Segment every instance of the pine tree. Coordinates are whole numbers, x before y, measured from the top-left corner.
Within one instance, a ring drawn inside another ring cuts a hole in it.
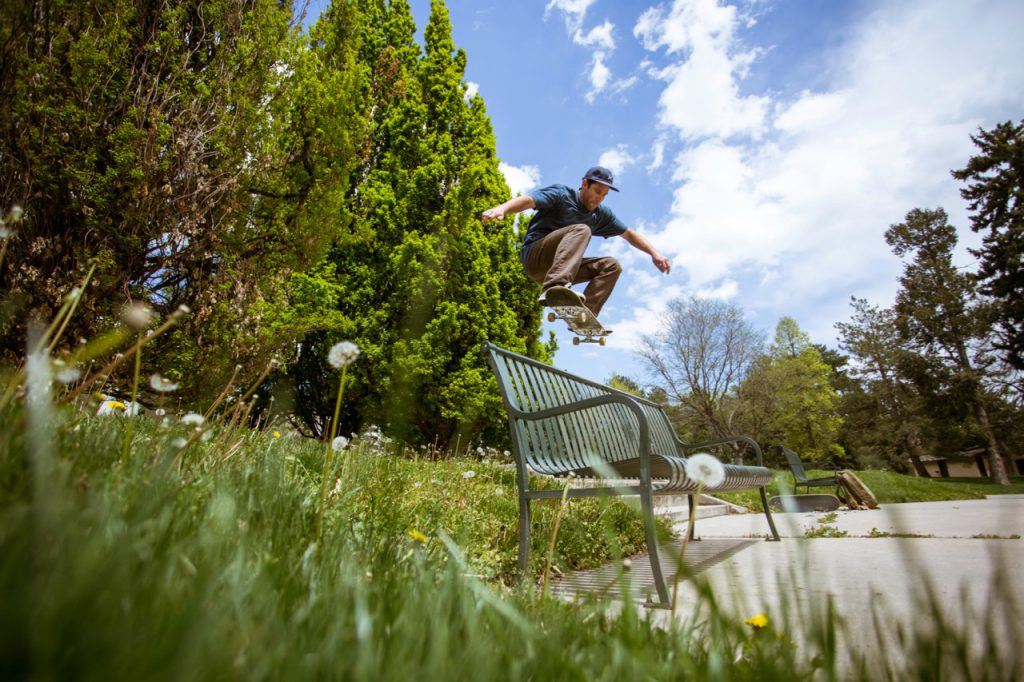
[[[1008,484],[1007,471],[989,414],[990,397],[985,386],[988,365],[986,341],[991,337],[991,314],[986,303],[978,299],[972,280],[953,265],[952,254],[957,241],[955,229],[950,224],[943,209],[929,210],[914,209],[907,214],[905,222],[891,226],[886,233],[886,240],[897,256],[911,258],[905,262],[895,306],[897,329],[922,361],[933,366],[928,375],[939,376],[944,372],[952,390],[970,407],[989,452],[993,479],[999,484]]]
[[[1024,120],[1015,126],[1010,120],[989,131],[980,130],[978,135],[971,138],[980,151],[969,160],[966,167],[951,174],[967,184],[960,192],[971,210],[971,229],[983,235],[982,248],[970,252],[979,259],[978,279],[981,293],[993,298],[997,304],[996,312],[1001,338],[996,346],[1005,353],[1006,360],[1019,371],[1024,369],[1024,259],[1024,148]]]

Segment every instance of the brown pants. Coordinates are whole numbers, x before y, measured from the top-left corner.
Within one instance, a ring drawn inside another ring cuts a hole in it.
[[[554,286],[567,286],[582,282],[589,282],[584,292],[587,307],[597,316],[610,295],[621,273],[621,267],[616,259],[611,257],[589,258],[583,256],[591,238],[590,228],[583,224],[575,224],[553,231],[531,245],[527,258],[526,273],[531,280],[541,284],[545,291]]]

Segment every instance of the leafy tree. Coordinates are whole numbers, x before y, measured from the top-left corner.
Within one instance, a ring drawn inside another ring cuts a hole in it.
[[[330,244],[342,238],[346,223],[335,219],[361,135],[343,48],[331,54],[332,66],[304,50],[291,30],[292,3],[273,0],[193,0],[177,3],[142,3],[120,0],[88,4],[59,0],[4,2],[0,22],[5,32],[0,49],[0,82],[7,97],[0,119],[0,199],[25,205],[25,221],[9,255],[2,293],[21,302],[16,319],[50,316],[69,287],[95,261],[97,272],[67,338],[88,337],[112,324],[125,300],[144,300],[165,314],[185,302],[195,313],[175,334],[160,340],[143,358],[182,380],[185,398],[218,390],[236,363],[242,365],[242,379],[258,374],[268,359],[317,318],[315,291],[290,276],[319,259]],[[23,329],[15,323],[4,330],[0,341],[9,353],[23,346]]]
[[[774,341],[768,354],[759,358],[739,389],[738,394],[745,403],[742,422],[761,441],[785,444],[809,461],[835,460],[843,454],[836,440],[841,420],[837,411],[838,396],[830,381],[832,368],[824,362],[818,349],[792,318],[784,317],[778,322]]]
[[[1017,124],[1007,121],[988,131],[980,130],[978,135],[971,138],[980,151],[968,161],[965,168],[952,172],[953,177],[966,183],[960,194],[969,202],[971,229],[983,235],[982,248],[970,252],[979,259],[978,279],[981,293],[990,297],[996,302],[996,319],[1001,334],[996,346],[1003,351],[1008,362],[1018,370],[1024,370],[1024,242],[1024,120]]]
[[[679,407],[684,432],[698,436],[726,437],[735,434],[735,418],[742,405],[736,398],[734,390],[746,377],[763,348],[763,336],[747,322],[739,308],[723,302],[692,297],[670,301],[660,329],[655,334],[643,336],[638,353],[657,383]]]
[[[921,399],[911,383],[906,380],[900,370],[909,365],[909,352],[905,350],[896,325],[896,313],[891,309],[882,309],[871,305],[864,299],[853,298],[851,302],[854,312],[851,321],[835,324],[840,334],[840,344],[856,361],[852,373],[861,382],[858,388],[844,395],[845,439],[860,461],[884,461],[898,470],[904,470],[907,459],[919,467],[921,459],[931,448],[922,443],[932,429]]]
[[[905,222],[891,226],[886,233],[886,240],[897,256],[906,257],[895,304],[896,324],[902,339],[908,343],[921,363],[928,365],[925,376],[944,380],[964,405],[969,406],[990,455],[993,479],[1000,484],[1008,484],[1007,471],[989,414],[989,407],[992,397],[986,389],[986,381],[989,377],[991,324],[990,307],[978,297],[970,277],[958,271],[952,261],[952,253],[957,241],[955,230],[948,222],[946,213],[942,209],[930,210],[914,209],[907,214]]]

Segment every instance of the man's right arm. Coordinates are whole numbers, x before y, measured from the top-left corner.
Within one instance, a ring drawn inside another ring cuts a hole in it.
[[[485,210],[482,214],[482,222],[486,223],[493,220],[499,220],[510,214],[518,213],[524,210],[533,209],[537,207],[531,195],[521,195],[504,203],[492,208]]]

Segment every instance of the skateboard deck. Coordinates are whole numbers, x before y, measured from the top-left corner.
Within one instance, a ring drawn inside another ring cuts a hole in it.
[[[803,495],[781,495],[770,498],[769,505],[774,510],[784,512],[814,512],[818,511],[825,512],[837,510],[840,506],[840,501],[836,496],[828,494],[807,494]]]
[[[565,321],[569,329],[574,333],[573,344],[586,343],[597,343],[605,346],[605,337],[610,334],[611,330],[605,329],[591,311],[583,305],[580,297],[570,289],[565,287],[553,287],[546,292],[544,304],[552,310],[548,313],[548,322],[554,322],[557,318]]]

